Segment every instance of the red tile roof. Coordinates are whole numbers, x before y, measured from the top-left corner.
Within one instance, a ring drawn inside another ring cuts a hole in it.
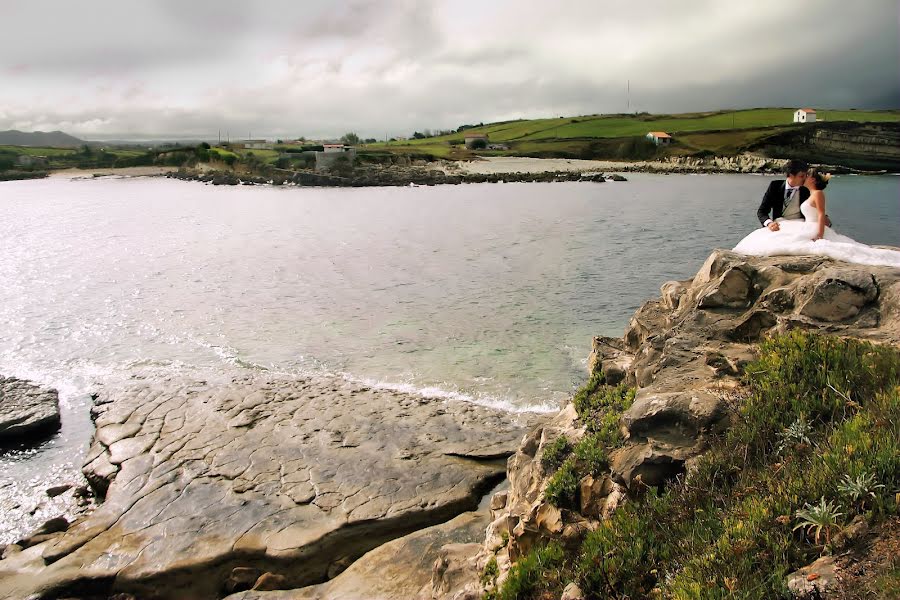
[[[655,137],[660,138],[670,138],[671,136],[665,132],[648,132]]]
[[[815,113],[816,111],[815,109],[809,108],[802,108],[798,110],[800,110],[809,113]]]

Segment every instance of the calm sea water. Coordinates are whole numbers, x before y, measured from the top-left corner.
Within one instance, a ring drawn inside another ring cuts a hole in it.
[[[63,431],[41,447],[0,455],[0,543],[32,522],[66,509],[42,497],[48,483],[75,478],[91,433],[88,392],[97,385],[140,374],[161,378],[174,373],[201,377],[262,368],[297,374],[337,373],[355,379],[516,410],[551,410],[582,381],[593,334],[620,335],[632,312],[667,280],[691,277],[714,247],[731,247],[756,225],[755,210],[768,178],[735,175],[701,176],[632,174],[628,183],[492,184],[413,188],[347,189],[219,187],[162,179],[44,180],[0,183],[0,372],[57,387],[62,395]],[[864,242],[900,245],[900,177],[837,177],[829,188],[829,212],[839,230]]]

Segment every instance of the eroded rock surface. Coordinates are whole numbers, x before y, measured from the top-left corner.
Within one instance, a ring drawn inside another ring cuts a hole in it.
[[[463,546],[482,541],[488,520],[486,511],[472,511],[464,513],[445,523],[426,528],[389,542],[365,554],[335,578],[325,583],[300,589],[276,592],[248,591],[228,596],[226,600],[412,600],[418,597],[430,597],[431,569],[446,545]]]
[[[516,417],[471,405],[369,388],[337,379],[299,380],[264,375],[225,384],[186,382],[135,386],[103,393],[92,410],[98,430],[84,469],[90,481],[107,499],[99,508],[54,540],[27,549],[0,563],[0,596],[25,597],[33,593],[64,595],[90,589],[99,593],[128,592],[142,598],[218,598],[225,595],[228,580],[238,568],[273,574],[266,584],[297,588],[334,577],[361,555],[387,541],[475,508],[480,498],[503,476],[503,464],[491,459],[512,454],[532,417]]]
[[[59,428],[60,422],[58,395],[56,390],[38,386],[22,379],[0,377],[0,443],[11,443],[21,441],[28,441],[36,435],[51,433]]]

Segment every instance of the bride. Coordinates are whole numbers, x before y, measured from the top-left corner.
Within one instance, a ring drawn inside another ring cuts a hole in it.
[[[780,228],[776,232],[766,228],[759,229],[746,236],[733,250],[742,254],[766,256],[779,255],[822,255],[838,260],[859,264],[892,266],[900,268],[900,251],[875,248],[856,241],[851,238],[837,233],[825,224],[825,191],[831,174],[824,174],[812,169],[809,173],[804,184],[810,191],[810,197],[801,204],[800,208],[805,220],[777,219]]]

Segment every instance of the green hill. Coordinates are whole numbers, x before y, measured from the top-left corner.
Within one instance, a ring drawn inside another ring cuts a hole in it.
[[[507,121],[473,127],[447,135],[370,145],[373,149],[385,149],[397,152],[422,152],[442,157],[463,157],[466,153],[460,148],[467,133],[485,133],[491,142],[509,145],[509,150],[484,153],[547,157],[630,159],[643,159],[665,154],[686,155],[704,151],[725,154],[739,152],[769,136],[805,126],[793,124],[793,108],[761,108],[734,111],[656,115],[643,113],[634,115],[590,115],[573,117]],[[860,123],[900,123],[900,111],[819,110],[819,123],[855,122]],[[671,148],[657,149],[641,139],[650,131],[665,131],[675,136],[675,143]]]

